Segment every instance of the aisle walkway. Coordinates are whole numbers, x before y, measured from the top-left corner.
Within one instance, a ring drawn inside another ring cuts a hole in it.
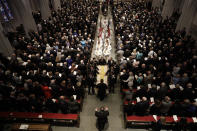
[[[53,131],[97,131],[97,129],[95,125],[96,124],[95,109],[97,107],[103,106],[108,106],[109,108],[110,115],[109,116],[109,126],[107,130],[105,131],[124,131],[124,129],[123,124],[124,126],[123,119],[122,109],[121,105],[122,101],[121,99],[119,90],[116,87],[115,92],[115,94],[112,94],[108,95],[108,97],[101,102],[95,95],[87,95],[85,99],[84,100],[84,104],[82,113],[80,114],[81,120],[80,124],[80,128],[70,127],[59,127],[57,126],[53,127]]]
[[[145,131],[147,130],[139,129],[124,129],[123,113],[122,108],[122,100],[120,95],[119,86],[119,84],[116,84],[117,89],[116,87],[115,90],[115,94],[112,94],[108,95],[108,97],[101,102],[95,95],[87,95],[84,100],[84,104],[83,109],[80,115],[81,119],[80,126],[79,128],[73,127],[69,127],[53,126],[53,131],[98,131],[95,124],[96,124],[95,109],[96,107],[107,106],[109,107],[109,114],[110,112],[109,119],[109,126],[107,130],[104,131]]]
[[[97,26],[97,30],[96,32],[94,44],[92,52],[92,58],[98,58],[102,57],[106,59],[107,61],[110,56],[114,60],[116,60],[115,47],[115,41],[114,26],[112,18],[113,18],[111,13],[111,9],[109,6],[107,15],[106,17],[102,15],[102,11],[100,10],[98,18]]]

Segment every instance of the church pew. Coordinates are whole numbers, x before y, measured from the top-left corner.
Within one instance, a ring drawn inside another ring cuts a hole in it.
[[[137,116],[133,115],[131,116],[127,116],[127,115],[126,113],[125,122],[125,128],[151,128],[153,122],[157,122],[156,121],[152,115],[150,116]],[[166,116],[165,119],[165,123],[163,127],[163,128],[167,129],[171,129],[175,124],[175,123],[180,121],[181,117],[177,117],[178,119],[179,120],[175,122],[173,117],[171,116]],[[191,117],[187,117],[186,119],[188,124],[196,124],[196,122],[194,122],[194,121]],[[157,120],[161,119],[160,118],[160,116],[157,116]]]
[[[129,91],[129,89],[122,89],[122,93],[126,93],[124,92]],[[134,94],[137,90],[138,89],[133,89],[132,91]]]
[[[22,112],[0,112],[0,121],[5,122],[28,122],[44,123],[48,123],[54,125],[59,125],[74,126],[79,127],[80,122],[80,118],[79,114],[70,114],[52,113],[40,113]]]
[[[129,101],[125,100],[123,105],[125,106],[128,105]],[[134,100],[129,102],[132,104],[134,105],[138,102]],[[154,103],[149,101],[150,106],[151,105],[154,104]]]
[[[133,116],[127,116],[127,115],[126,113],[125,122],[125,128],[150,128],[151,124],[154,120],[154,118],[149,116],[137,116],[131,115]]]
[[[14,123],[13,125],[12,123],[11,130],[12,131],[19,131],[23,130],[30,131],[52,131],[51,126],[50,124],[46,124],[32,123]]]
[[[80,111],[82,111],[83,105],[83,99],[77,99],[78,104],[79,102],[80,107]],[[64,99],[66,100],[67,103],[69,100],[69,98]]]

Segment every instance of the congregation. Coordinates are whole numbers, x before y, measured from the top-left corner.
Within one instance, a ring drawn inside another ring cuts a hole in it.
[[[105,0],[99,1],[95,0],[61,0],[61,7],[56,10],[50,4],[50,17],[43,19],[41,11],[33,11],[32,15],[37,26],[37,31],[30,31],[25,33],[23,25],[18,26],[17,32],[8,33],[7,36],[14,50],[12,55],[6,56],[0,53],[0,112],[19,112],[42,113],[61,113],[61,115],[76,114],[78,126],[83,105],[83,100],[97,96],[100,100],[96,105],[105,104],[110,101],[109,105],[104,105],[100,108],[95,108],[95,115],[97,118],[97,125],[99,130],[103,130],[108,123],[109,112],[116,109],[110,108],[114,100],[117,106],[117,99],[123,102],[123,118],[125,121],[126,128],[140,122],[156,130],[161,121],[172,116],[177,116],[177,121],[167,123],[173,124],[173,130],[179,130],[178,126],[180,123],[180,130],[186,128],[187,122],[191,118],[192,122],[188,124],[196,124],[197,104],[197,51],[195,39],[188,33],[186,28],[177,31],[177,24],[181,15],[180,11],[174,9],[171,17],[163,17],[160,7],[152,7],[150,0],[139,0],[121,1]],[[148,121],[142,121],[143,117],[155,118]],[[119,96],[119,89],[122,99],[117,97],[117,93]],[[91,112],[88,107],[88,118]]]
[[[99,9],[98,2],[86,2],[73,0],[71,1],[64,1],[62,4],[62,8],[57,11],[52,10],[51,16],[46,20],[42,20],[39,12],[34,13],[34,17],[38,27],[38,32],[29,32],[29,37],[23,36],[20,32],[16,34],[12,44],[15,50],[11,57],[6,58],[1,55],[0,78],[0,110],[3,111],[38,112],[52,112],[73,113],[79,112],[80,108],[80,103],[84,96],[84,88],[91,82],[95,82],[95,62],[90,61],[92,47],[94,42],[94,37]]]
[[[196,80],[197,76],[196,71],[197,56],[196,55],[195,40],[190,36],[186,35],[185,30],[174,32],[179,15],[176,11],[173,13],[172,17],[163,20],[157,8],[152,10],[149,9],[144,2],[134,2],[122,3],[115,5],[113,12],[114,13],[115,29],[117,44],[117,53],[120,63],[120,77],[122,90],[127,89],[124,93],[125,99],[129,104],[125,106],[124,112],[130,115],[134,114],[143,116],[151,114],[168,116],[168,115],[191,116],[195,116],[197,113],[197,100],[196,102],[197,95]],[[132,104],[132,101],[137,101],[137,104]]]

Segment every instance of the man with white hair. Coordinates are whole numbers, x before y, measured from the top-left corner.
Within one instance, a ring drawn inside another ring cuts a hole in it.
[[[155,51],[154,52],[153,48],[151,48],[149,54],[148,52],[148,57],[150,58],[154,58],[158,56],[157,55]]]
[[[165,82],[162,82],[161,85],[160,89],[158,91],[158,97],[162,98],[165,97],[168,92],[168,87],[167,87]]]
[[[136,103],[135,107],[134,105],[134,110],[136,114],[136,115],[143,116],[147,114],[147,111],[149,107],[149,103],[146,97],[142,97],[142,100],[140,102]]]

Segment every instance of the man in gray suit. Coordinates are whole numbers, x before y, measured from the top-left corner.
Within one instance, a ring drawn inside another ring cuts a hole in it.
[[[163,99],[160,111],[162,114],[162,115],[166,115],[164,116],[168,115],[168,113],[172,105],[172,104],[171,100],[169,96],[165,96],[164,101]]]

